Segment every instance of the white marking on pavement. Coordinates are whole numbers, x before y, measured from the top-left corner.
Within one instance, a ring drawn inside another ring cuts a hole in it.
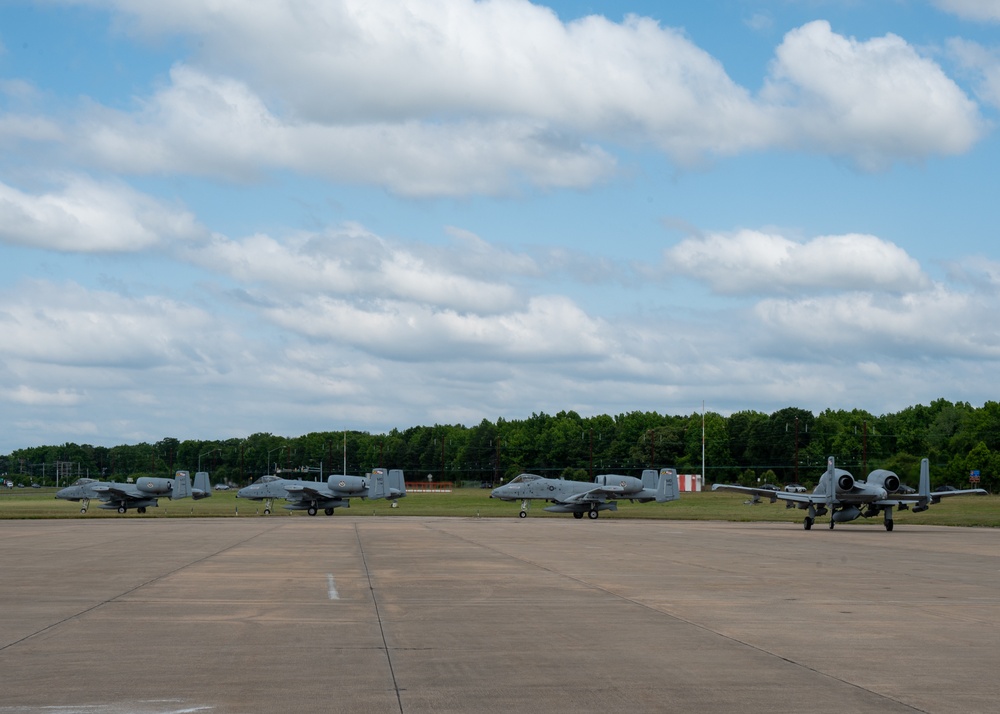
[[[335,600],[339,599],[339,595],[336,588],[333,574],[327,574],[328,584],[328,595],[330,600]]]

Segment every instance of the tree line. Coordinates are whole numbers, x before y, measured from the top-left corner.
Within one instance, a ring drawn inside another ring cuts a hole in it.
[[[966,485],[973,470],[980,473],[982,487],[994,491],[1000,479],[1000,402],[987,402],[981,407],[939,399],[928,405],[911,406],[897,413],[876,416],[862,410],[827,410],[817,414],[792,406],[770,414],[745,410],[726,416],[711,412],[679,415],[639,412],[583,417],[572,411],[533,414],[526,419],[485,421],[475,426],[451,425],[418,426],[376,434],[361,431],[315,432],[293,438],[264,433],[223,440],[182,440],[167,437],[157,442],[107,447],[72,444],[24,448],[0,457],[0,470],[12,479],[48,485],[65,484],[80,476],[118,481],[141,475],[165,475],[179,469],[210,471],[214,483],[246,484],[263,474],[300,468],[316,475],[335,473],[363,474],[376,467],[403,468],[408,481],[499,483],[524,471],[585,481],[600,473],[636,474],[645,468],[671,466],[683,473],[701,473],[703,463],[707,482],[758,482],[815,484],[822,472],[828,455],[836,456],[838,466],[861,478],[876,467],[896,471],[904,481],[915,482],[921,457],[930,458],[933,485]]]

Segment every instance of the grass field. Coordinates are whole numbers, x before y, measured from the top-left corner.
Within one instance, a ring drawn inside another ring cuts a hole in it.
[[[123,516],[112,510],[101,510],[95,500],[86,514],[80,514],[80,504],[54,499],[55,489],[0,489],[0,519],[118,518],[239,517],[264,517],[262,504],[235,498],[235,491],[215,492],[212,497],[195,502],[189,499],[174,501],[162,499],[158,508],[150,508],[144,516],[131,511]],[[620,502],[618,512],[602,512],[600,519],[723,520],[731,521],[763,521],[801,523],[805,512],[797,509],[786,509],[782,503],[748,505],[739,493],[683,493],[679,501],[664,504]],[[350,509],[337,509],[334,517],[343,514],[358,516],[432,516],[517,518],[520,503],[491,500],[487,489],[457,489],[450,493],[409,493],[394,509],[384,500],[372,501],[352,500]],[[949,497],[920,515],[906,511],[895,513],[896,525],[915,524],[965,526],[1000,527],[1000,495]],[[561,518],[573,520],[570,514],[551,514],[543,511],[543,503],[534,501],[529,510],[529,518]],[[282,508],[284,501],[276,501],[274,511],[268,518],[309,517],[304,511],[290,512]],[[841,528],[861,523],[881,524],[881,516],[874,519],[859,518],[851,524],[838,524]],[[826,520],[821,518],[818,525],[825,525]]]

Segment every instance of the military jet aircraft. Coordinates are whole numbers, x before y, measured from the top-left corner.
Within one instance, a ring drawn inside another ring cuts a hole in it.
[[[315,516],[319,509],[323,509],[326,515],[331,516],[338,507],[349,507],[351,498],[374,499],[386,498],[393,501],[392,506],[396,506],[395,500],[406,495],[405,484],[402,470],[388,470],[380,468],[373,470],[370,476],[330,475],[325,482],[284,479],[275,475],[265,475],[237,492],[237,498],[244,498],[264,502],[264,515],[270,514],[275,499],[284,499],[289,502],[283,507],[289,510],[305,510],[311,516]]]
[[[141,477],[134,483],[103,482],[99,480],[88,478],[81,478],[69,486],[60,490],[55,494],[55,498],[72,501],[82,502],[81,513],[86,513],[92,498],[102,501],[100,509],[115,510],[123,514],[130,508],[135,508],[138,513],[145,514],[147,507],[158,507],[158,498],[165,497],[174,500],[190,497],[196,500],[211,496],[211,487],[208,472],[198,472],[192,487],[189,471],[177,471],[173,479],[153,477]]]
[[[711,489],[751,494],[755,503],[765,496],[773,503],[780,499],[786,502],[786,507],[808,510],[804,520],[804,530],[810,530],[818,517],[830,512],[831,518],[829,526],[832,530],[835,524],[852,521],[861,516],[868,518],[883,513],[885,530],[893,531],[893,508],[918,512],[926,511],[930,505],[939,503],[943,497],[967,494],[987,494],[983,488],[934,492],[930,490],[929,462],[927,458],[922,459],[917,493],[905,493],[899,478],[894,472],[882,469],[873,470],[866,480],[856,479],[846,470],[836,468],[831,455],[826,470],[812,493],[797,493],[716,483]]]
[[[598,475],[592,483],[548,478],[528,473],[522,473],[507,484],[494,489],[489,497],[509,501],[521,500],[520,518],[526,518],[530,500],[543,500],[554,504],[543,509],[548,512],[571,513],[579,520],[586,513],[590,519],[596,519],[602,510],[617,511],[617,499],[626,499],[643,503],[652,501],[663,502],[679,499],[679,486],[675,469],[664,469],[659,472],[651,469],[644,470],[641,479],[630,476],[610,474]]]

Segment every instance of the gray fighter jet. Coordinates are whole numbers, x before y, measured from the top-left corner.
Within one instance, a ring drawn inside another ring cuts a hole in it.
[[[275,475],[265,475],[237,492],[237,498],[244,498],[264,502],[264,515],[270,514],[275,499],[284,499],[289,502],[283,507],[290,510],[305,510],[311,516],[315,516],[321,508],[330,517],[338,507],[349,507],[351,498],[374,499],[391,499],[395,508],[395,500],[406,495],[405,484],[402,470],[388,470],[379,468],[373,470],[370,476],[330,475],[326,481],[308,481],[281,478]]]
[[[679,499],[679,486],[675,469],[664,469],[659,472],[651,469],[644,470],[641,479],[630,476],[610,474],[598,475],[593,482],[584,482],[547,478],[528,473],[521,474],[508,483],[493,490],[490,497],[508,501],[521,500],[520,518],[526,517],[530,500],[543,500],[554,504],[543,509],[548,512],[571,513],[579,520],[585,513],[592,519],[596,519],[602,510],[617,511],[617,500],[626,499],[643,503],[655,501],[660,503]]]
[[[82,502],[81,513],[86,513],[92,498],[102,501],[100,509],[115,510],[123,514],[130,508],[135,508],[138,513],[142,514],[146,512],[147,507],[158,507],[158,498],[165,497],[174,500],[190,497],[196,500],[212,496],[208,472],[198,472],[192,487],[189,471],[177,471],[173,479],[153,477],[141,477],[134,483],[105,482],[88,478],[81,478],[69,486],[58,491],[54,497],[58,499]]]
[[[882,469],[873,470],[866,480],[856,479],[846,470],[836,468],[832,455],[828,460],[827,468],[812,494],[787,492],[725,484],[714,484],[712,490],[732,491],[751,494],[753,504],[766,497],[773,503],[780,499],[786,502],[786,507],[808,510],[804,520],[804,530],[811,530],[816,518],[829,512],[831,516],[829,527],[833,529],[835,524],[852,521],[859,517],[873,517],[882,512],[886,531],[893,531],[893,509],[922,512],[945,497],[967,494],[987,494],[983,488],[934,492],[930,490],[929,459],[922,459],[917,493],[902,493],[900,478],[893,472]]]

